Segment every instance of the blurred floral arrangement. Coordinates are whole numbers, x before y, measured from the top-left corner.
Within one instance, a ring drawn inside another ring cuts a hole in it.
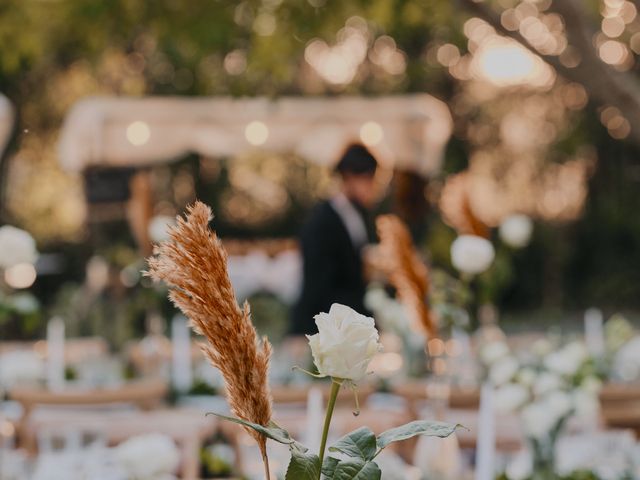
[[[590,421],[597,417],[598,407],[598,394],[601,384],[602,373],[598,369],[595,359],[590,356],[585,345],[579,341],[573,341],[564,345],[555,345],[548,338],[541,338],[533,343],[530,349],[519,351],[516,356],[505,342],[495,341],[484,344],[480,350],[480,359],[485,368],[487,381],[494,387],[494,398],[496,410],[503,413],[515,412],[519,415],[524,433],[529,443],[528,462],[518,464],[519,479],[538,478],[554,478],[556,442],[565,431],[571,417],[580,418],[584,427],[588,426]]]
[[[129,480],[176,480],[174,474],[178,467],[180,460],[180,452],[171,438],[160,434],[146,434],[133,437],[118,445],[114,450],[114,460]]]
[[[266,337],[259,339],[252,323],[248,303],[241,309],[237,304],[226,267],[226,253],[219,239],[209,228],[211,209],[197,201],[169,232],[170,239],[156,247],[149,261],[149,276],[168,284],[170,298],[190,320],[194,329],[206,338],[203,351],[213,365],[220,370],[225,381],[230,407],[236,417],[219,416],[242,425],[256,441],[261,452],[267,480],[271,476],[266,446],[268,439],[287,445],[292,456],[285,477],[290,480],[351,479],[380,479],[381,472],[374,459],[388,444],[420,435],[448,437],[458,426],[438,422],[416,421],[387,431],[376,437],[370,429],[362,427],[344,436],[328,450],[334,455],[325,457],[327,437],[337,397],[341,386],[351,386],[355,393],[357,382],[366,375],[369,363],[380,347],[373,319],[365,317],[342,305],[333,305],[330,311],[316,316],[319,333],[308,338],[318,373],[312,375],[331,378],[331,390],[318,454],[312,453],[271,420],[272,403],[268,378],[271,345]]]

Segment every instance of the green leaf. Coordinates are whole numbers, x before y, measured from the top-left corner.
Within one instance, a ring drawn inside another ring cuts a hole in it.
[[[267,427],[257,424],[235,417],[231,417],[213,412],[207,414],[211,414],[223,419],[229,421],[248,427],[254,430],[268,438],[280,443],[289,445],[295,442],[291,437],[288,432],[271,421]]]
[[[332,452],[340,452],[354,458],[359,458],[365,460],[372,460],[376,453],[376,438],[373,432],[367,427],[362,427],[352,432],[351,432],[340,439],[332,446],[328,450]]]
[[[336,467],[333,475],[330,479],[335,480],[380,480],[381,476],[381,471],[376,463],[372,461],[368,461],[358,458],[354,458],[349,460],[339,462]]]
[[[327,477],[333,478],[334,473],[337,466],[340,460],[334,457],[329,456],[324,459],[322,467],[322,474]]]
[[[378,448],[382,449],[391,443],[394,442],[408,439],[418,435],[433,436],[444,438],[452,434],[460,425],[455,425],[442,422],[428,421],[419,421],[411,422],[401,426],[393,428],[384,432],[378,436],[377,441]]]
[[[320,473],[320,461],[318,455],[311,453],[307,453],[295,447],[290,448],[291,452],[291,459],[286,473],[285,480],[318,480]]]

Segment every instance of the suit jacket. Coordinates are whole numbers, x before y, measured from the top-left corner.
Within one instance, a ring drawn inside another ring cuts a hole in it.
[[[360,248],[354,246],[348,231],[341,218],[329,201],[325,201],[316,206],[302,230],[300,239],[303,261],[303,283],[300,298],[292,310],[290,334],[311,334],[317,332],[313,316],[321,312],[328,312],[332,303],[340,303],[348,306],[361,313],[367,313],[364,307],[365,282],[363,276],[363,267]]]

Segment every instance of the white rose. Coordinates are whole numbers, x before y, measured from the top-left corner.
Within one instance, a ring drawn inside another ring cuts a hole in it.
[[[165,478],[175,472],[180,462],[180,454],[174,442],[170,437],[160,434],[145,434],[130,438],[116,447],[114,453],[115,459],[119,466],[126,471],[130,478],[142,480],[155,480],[159,478]]]
[[[579,342],[572,342],[561,349],[548,355],[545,360],[545,365],[548,369],[561,375],[571,376],[576,374],[580,368],[588,358],[588,352],[585,346]]]
[[[542,372],[535,381],[533,385],[533,390],[536,395],[543,395],[547,393],[552,391],[557,390],[563,387],[563,382],[561,378],[557,375],[553,373],[547,372]]]
[[[572,397],[568,393],[561,391],[553,391],[544,398],[544,402],[547,407],[547,413],[558,421],[568,415],[573,409]]]
[[[509,348],[505,342],[499,341],[493,341],[483,345],[480,352],[480,356],[482,360],[486,365],[490,365],[494,363],[505,356],[509,353]]]
[[[0,227],[0,268],[9,268],[19,264],[34,264],[38,255],[34,238],[28,232],[9,225]]]
[[[529,393],[527,389],[521,385],[514,383],[509,383],[496,389],[494,396],[496,408],[500,413],[508,413],[516,410],[526,403],[529,398]]]
[[[496,386],[502,385],[513,379],[519,368],[519,364],[515,358],[511,356],[506,356],[496,362],[491,368],[489,372],[489,380]]]
[[[525,480],[530,478],[533,473],[533,459],[531,453],[528,449],[522,449],[518,453],[508,464],[505,472],[510,480]]]
[[[602,381],[598,378],[592,375],[591,376],[585,377],[580,385],[580,389],[581,389],[590,394],[597,396],[602,387]]]
[[[536,371],[531,368],[523,368],[518,372],[517,377],[518,382],[525,386],[529,387],[533,385],[537,377]]]
[[[478,274],[483,272],[488,269],[494,259],[495,255],[494,247],[487,239],[473,235],[460,235],[454,241],[451,246],[451,260],[454,267],[463,273],[474,274]]]
[[[574,406],[575,413],[584,420],[597,419],[599,412],[600,404],[597,395],[581,388],[579,388],[573,392],[572,399]]]
[[[515,214],[507,217],[501,224],[499,228],[499,234],[501,239],[508,245],[514,248],[521,248],[525,246],[529,243],[533,229],[533,224],[531,220],[528,216],[521,214]]]
[[[528,405],[523,409],[521,418],[522,418],[524,431],[527,436],[537,439],[544,439],[556,425],[557,419],[549,414],[547,405],[543,402],[537,402]]]
[[[615,355],[613,363],[613,372],[616,378],[625,381],[632,381],[638,379],[640,376],[640,336],[638,336],[625,343],[618,351]]]
[[[319,333],[311,336],[307,336],[315,364],[320,374],[337,378],[350,380],[356,383],[366,375],[368,366],[373,357],[380,351],[379,336],[373,319],[360,314],[348,307],[340,304],[333,304],[329,313],[320,313],[314,317]]]

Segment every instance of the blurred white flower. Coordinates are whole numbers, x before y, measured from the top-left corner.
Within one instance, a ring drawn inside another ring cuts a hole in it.
[[[549,354],[552,350],[552,346],[550,342],[546,338],[542,338],[534,341],[531,348],[532,352],[539,357],[544,357]]]
[[[141,480],[154,480],[171,475],[177,470],[180,459],[179,452],[174,442],[170,437],[160,434],[146,434],[130,438],[116,447],[114,451],[115,460],[127,473],[130,479]]]
[[[383,309],[388,300],[387,294],[382,287],[376,286],[368,289],[365,294],[364,301],[365,306],[371,311]]]
[[[509,347],[505,342],[499,341],[492,341],[482,346],[480,352],[480,357],[484,364],[490,365],[509,354]]]
[[[556,374],[549,372],[543,372],[539,374],[533,385],[533,390],[536,395],[542,395],[562,388],[564,383],[562,379]]]
[[[461,272],[469,274],[478,274],[487,270],[493,261],[495,256],[495,251],[491,242],[484,238],[473,235],[460,235],[454,241],[451,246],[451,260],[454,267]]]
[[[8,389],[19,384],[34,384],[44,378],[44,362],[34,351],[28,350],[16,350],[9,351],[0,355],[0,388]]]
[[[175,225],[175,218],[170,216],[164,215],[155,215],[150,221],[148,226],[148,230],[149,236],[153,243],[158,243],[166,240],[169,238],[168,231],[168,227]]]
[[[9,225],[5,225],[0,228],[0,268],[6,269],[19,264],[34,264],[38,255],[34,238],[28,232]]]
[[[520,370],[517,375],[517,381],[523,385],[528,387],[532,386],[537,378],[537,373],[531,368],[526,367]]]
[[[328,313],[320,313],[314,317],[319,333],[311,336],[307,336],[315,364],[320,374],[339,379],[346,379],[356,382],[362,379],[366,374],[370,362],[380,350],[379,335],[372,318],[364,316],[347,306],[335,303],[331,307]]]
[[[602,381],[595,376],[591,375],[584,378],[579,388],[584,391],[593,395],[597,395],[602,387]]]
[[[615,376],[617,378],[624,381],[630,381],[640,379],[640,336],[636,336],[621,347],[615,355],[612,369]]]
[[[519,368],[519,363],[513,356],[507,356],[502,358],[492,365],[489,371],[489,379],[493,385],[500,386],[512,380],[516,374]]]
[[[550,370],[561,375],[571,376],[576,374],[580,368],[588,358],[588,352],[585,346],[580,342],[575,341],[575,342],[570,343],[559,350],[551,353],[545,358],[545,366]]]
[[[526,480],[530,478],[533,473],[533,458],[529,450],[523,449],[509,462],[505,472],[510,480]]]
[[[543,400],[547,408],[547,414],[558,421],[569,414],[573,409],[572,397],[567,392],[561,391],[553,391],[546,396]]]
[[[520,214],[509,215],[506,219],[505,218],[499,227],[499,234],[501,239],[508,245],[514,248],[521,248],[525,246],[529,243],[533,229],[533,222],[527,215]]]
[[[534,402],[524,407],[522,414],[523,427],[525,434],[529,437],[539,440],[545,438],[556,425],[558,419],[549,414],[546,402]]]
[[[574,407],[575,414],[584,419],[597,419],[600,406],[597,395],[581,388],[574,391],[572,395],[572,400]]]
[[[501,413],[508,413],[516,410],[526,403],[529,399],[529,391],[523,386],[516,383],[508,383],[496,389],[494,396],[496,409]]]

